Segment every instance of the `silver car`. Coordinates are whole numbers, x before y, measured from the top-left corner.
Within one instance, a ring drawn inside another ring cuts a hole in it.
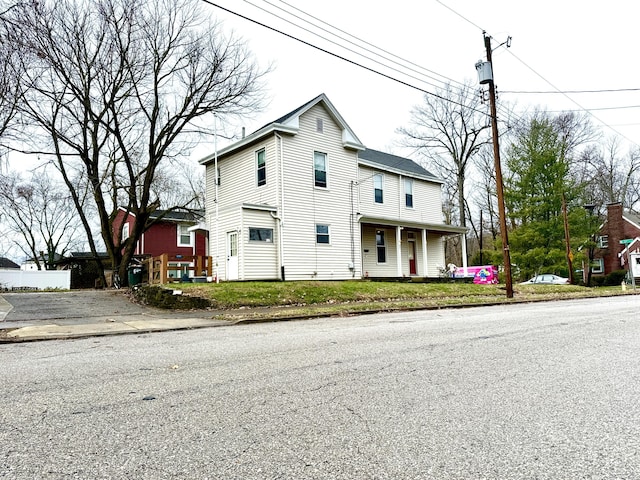
[[[570,284],[569,279],[552,274],[540,274],[542,275],[537,275],[526,281],[521,283],[522,285],[533,284],[538,284],[561,285],[566,285]]]

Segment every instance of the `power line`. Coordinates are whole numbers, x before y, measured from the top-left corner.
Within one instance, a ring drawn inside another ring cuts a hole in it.
[[[510,50],[508,51],[512,56],[526,67],[532,72],[565,97],[577,106],[579,107],[580,111],[583,111],[587,113],[603,125],[622,137],[632,144],[637,145],[636,143],[608,124],[601,119],[572,98],[566,93],[565,93],[544,77],[534,69],[516,55]]]
[[[568,90],[562,91],[558,90],[548,91],[501,91],[501,93],[508,94],[582,94],[605,93],[630,92],[636,91],[640,91],[640,88],[625,88],[621,89],[610,89],[588,90]]]
[[[202,0],[203,2],[267,29],[272,31],[329,55],[393,81],[423,93],[471,110],[484,115],[488,115],[484,111],[471,107],[414,85],[406,81],[396,78],[389,74],[380,71],[351,59],[345,57],[278,29],[258,21],[247,16],[231,10],[213,2],[212,0]],[[422,82],[439,88],[441,87],[411,76],[399,71],[361,54],[353,51],[342,45],[337,44],[331,40],[325,39],[326,40],[372,61]],[[257,7],[281,19],[287,21],[280,17],[259,7]],[[287,22],[307,31],[304,27]],[[309,32],[315,35],[324,38],[315,33]]]

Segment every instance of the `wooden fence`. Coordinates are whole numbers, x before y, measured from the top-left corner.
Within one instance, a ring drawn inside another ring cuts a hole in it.
[[[149,284],[165,284],[171,282],[180,281],[184,278],[203,277],[211,277],[212,273],[212,256],[174,255],[165,254],[147,259],[148,279]]]

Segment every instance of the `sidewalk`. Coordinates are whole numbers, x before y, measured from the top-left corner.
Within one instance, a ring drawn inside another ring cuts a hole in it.
[[[62,325],[53,323],[40,325],[31,325],[20,327],[16,327],[0,324],[0,343],[13,343],[45,340],[79,338],[97,336],[168,331],[175,330],[185,330],[197,328],[227,326],[234,325],[230,321],[202,318],[160,318],[140,319],[135,317],[129,320],[121,320],[105,321],[98,323],[86,323],[70,325]]]

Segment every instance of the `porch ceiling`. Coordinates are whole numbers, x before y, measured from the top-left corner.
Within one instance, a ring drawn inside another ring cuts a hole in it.
[[[417,222],[381,217],[361,216],[358,221],[362,224],[381,225],[394,227],[398,226],[408,228],[423,229],[430,232],[439,233],[445,235],[466,234],[469,228],[442,224]]]

